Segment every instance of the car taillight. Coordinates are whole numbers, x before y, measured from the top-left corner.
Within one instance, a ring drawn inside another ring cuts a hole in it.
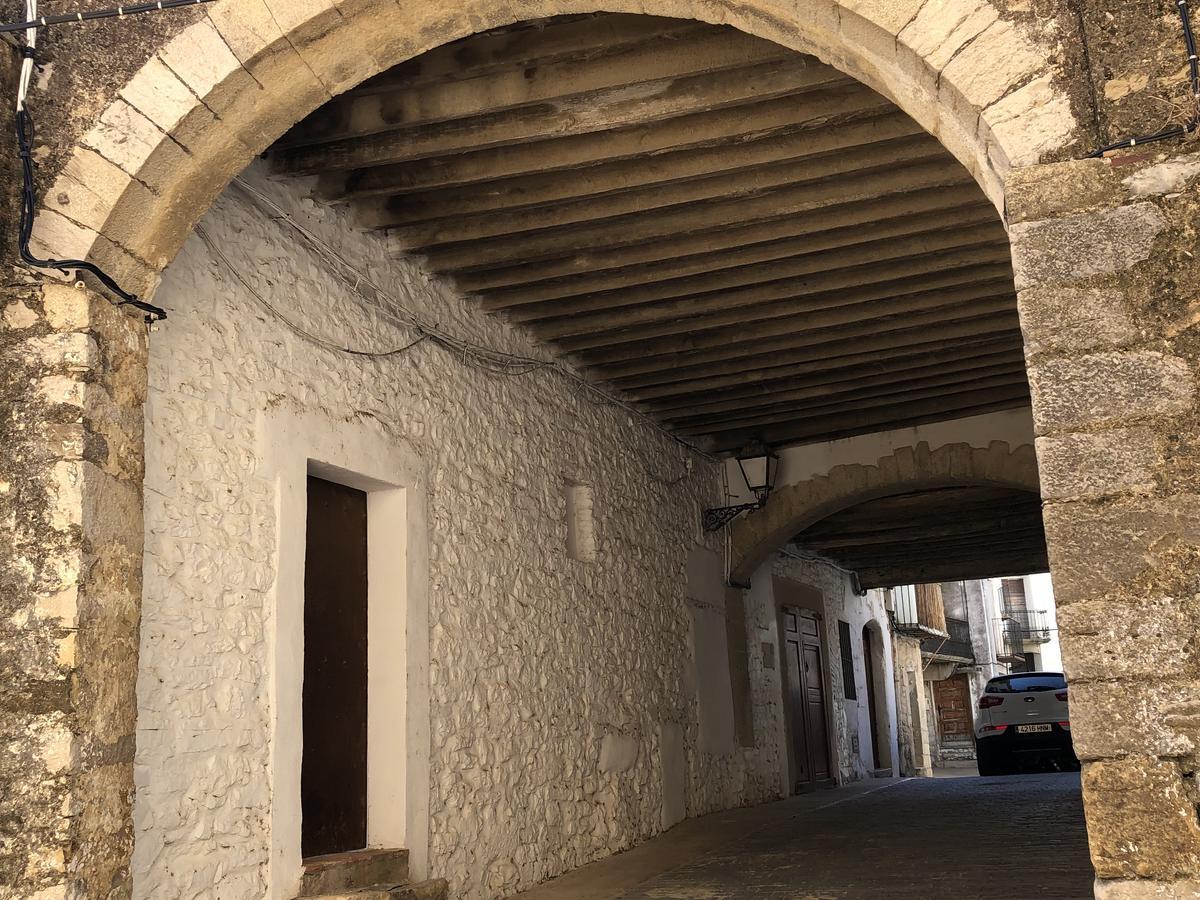
[[[1002,724],[998,725],[983,725],[980,730],[984,732],[1003,733],[1008,728],[1008,724]]]
[[[1061,721],[1057,723],[1063,730],[1068,731],[1070,730],[1070,721]]]
[[[1003,698],[997,696],[984,694],[980,696],[978,705],[980,709],[986,709],[1003,704]]]
[[[1055,697],[1059,700],[1063,702],[1068,702],[1068,691],[1066,690],[1056,692]]]

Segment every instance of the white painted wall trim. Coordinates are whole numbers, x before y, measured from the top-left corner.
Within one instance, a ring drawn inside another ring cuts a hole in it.
[[[260,414],[257,430],[264,476],[274,482],[278,552],[276,579],[268,598],[271,671],[271,854],[269,886],[271,900],[285,900],[295,895],[302,868],[300,782],[302,751],[303,603],[308,473],[368,492],[368,841],[371,846],[404,847],[410,851],[410,867],[415,878],[425,877],[428,867],[429,825],[429,547],[424,470],[417,454],[368,420],[335,420],[309,411],[282,407]]]

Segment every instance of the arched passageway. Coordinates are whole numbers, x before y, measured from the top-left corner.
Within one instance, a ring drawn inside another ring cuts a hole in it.
[[[654,70],[621,73],[519,66],[521,77],[478,81],[472,91],[425,90],[419,54],[461,38],[521,21],[590,11],[568,3],[516,10],[490,5],[366,5],[354,8],[227,0],[154,46],[148,62],[113,88],[86,134],[71,137],[66,165],[44,197],[36,248],[52,255],[91,257],[135,289],[151,291],[195,225],[237,172],[303,120],[275,149],[282,170],[326,174],[318,198],[353,201],[360,224],[391,230],[401,249],[421,248],[431,270],[453,273],[485,306],[535,309],[584,296],[571,315],[531,315],[531,331],[681,436],[707,439],[717,451],[764,430],[777,443],[836,441],[890,427],[918,428],[949,415],[988,414],[1026,401],[1004,245],[981,199],[1010,213],[1053,559],[1073,602],[1127,593],[1162,567],[1156,553],[1186,554],[1194,527],[1185,508],[1166,499],[1179,482],[1158,480],[1162,437],[1191,409],[1190,364],[1170,347],[1136,347],[1140,333],[1111,283],[1149,259],[1156,235],[1174,233],[1160,205],[1186,165],[1117,187],[1106,172],[1064,165],[1090,188],[1075,205],[1048,199],[1039,167],[1081,146],[1074,106],[1042,37],[984,2],[969,16],[937,3],[877,7],[841,2],[784,12],[749,2],[721,6],[679,0],[654,11],[684,20],[734,26],[743,42],[710,68],[673,70],[695,60],[664,51],[647,54]],[[158,697],[152,677],[142,687],[158,705],[139,712],[148,773],[157,749],[177,765],[139,799],[146,817],[131,821],[118,786],[130,777],[143,506],[138,500],[145,339],[93,297],[84,303],[62,286],[39,287],[38,327],[84,337],[97,354],[66,349],[56,358],[75,376],[88,372],[87,403],[68,390],[59,405],[77,404],[86,427],[106,437],[99,463],[68,458],[51,491],[57,521],[87,533],[81,552],[120,548],[83,577],[90,591],[120,593],[122,607],[88,608],[77,665],[86,685],[124,684],[70,708],[79,742],[61,789],[81,804],[91,799],[117,827],[81,820],[71,852],[75,883],[95,895],[101,882],[128,886],[127,860],[134,824],[144,839],[134,861],[180,881],[164,892],[202,889],[209,870],[167,864],[219,852],[223,890],[291,894],[300,862],[288,811],[256,793],[247,774],[270,759],[273,776],[295,774],[295,670],[301,640],[279,639],[277,616],[303,582],[304,539],[280,514],[306,474],[343,484],[391,506],[414,543],[393,559],[418,558],[418,569],[387,570],[415,623],[395,678],[404,683],[406,780],[370,804],[391,805],[377,842],[391,846],[402,833],[416,870],[451,859],[452,877],[480,897],[508,891],[597,855],[627,846],[680,817],[762,796],[773,788],[753,768],[755,721],[710,713],[703,651],[736,644],[736,600],[700,577],[692,584],[691,546],[712,554],[717,540],[695,536],[691,514],[711,502],[714,468],[690,458],[681,475],[664,475],[663,464],[683,465],[670,444],[648,431],[618,442],[635,421],[586,408],[578,395],[535,392],[532,408],[473,374],[444,390],[427,371],[401,381],[312,359],[271,318],[280,310],[251,312],[255,295],[334,335],[332,348],[392,334],[386,294],[330,310],[321,263],[354,261],[362,273],[398,278],[407,300],[435,318],[456,317],[472,339],[499,334],[502,356],[549,368],[525,335],[478,316],[408,260],[392,265],[385,237],[351,238],[343,212],[298,203],[253,172],[249,184],[279,224],[298,222],[309,231],[302,260],[289,249],[262,264],[238,240],[259,226],[247,210],[221,205],[168,280],[184,298],[195,287],[194,317],[171,338],[173,353],[153,357],[149,435],[159,454],[150,467],[145,513],[148,595],[163,615],[149,621],[141,647],[203,671],[213,655],[238,647],[235,669],[221,685],[221,702],[195,711],[184,754],[156,724],[190,686],[179,680]],[[572,207],[574,192],[590,188],[526,158],[521,170],[475,170],[478,182],[532,192],[512,210],[438,178],[468,158],[494,165],[528,140],[589,134],[587,114],[597,106],[548,103],[582,71],[611,79],[601,90],[626,94],[604,110],[636,117],[600,124],[641,129],[643,116],[705,115],[745,106],[749,131],[713,132],[713,147],[746,134],[751,153],[766,151],[755,126],[769,111],[763,95],[822,94],[798,131],[822,133],[825,149],[795,157],[796,147],[731,170],[721,166],[716,194],[695,189],[717,171],[703,141],[686,148],[698,169],[643,167],[654,154],[684,152],[678,142],[626,156],[628,184],[602,180],[591,209]],[[1164,836],[1154,825],[1187,806],[1178,730],[1147,743],[1124,733],[1109,742],[1095,718],[1103,687],[1093,686],[1077,707],[1098,873],[1128,897],[1193,871],[1198,838],[1192,819]],[[797,480],[737,526],[730,575],[736,584],[776,547],[840,510],[897,493],[996,484],[1027,491],[1038,485],[1031,451],[969,443],[944,455],[945,469],[921,470],[920,442],[913,442],[917,471],[901,456]],[[758,229],[768,256],[745,255],[739,247],[694,247],[684,271],[610,254],[601,272],[579,275],[597,241],[629,229],[616,243],[620,254],[676,239],[697,223],[664,217],[656,231],[640,232],[625,215],[652,222],[655,209],[776,200],[805,174],[787,171],[788,160],[828,167],[802,191],[800,207],[736,206],[759,211],[737,226]],[[867,291],[867,268],[830,233],[863,224],[851,217],[801,234],[770,231],[844,176],[853,182],[900,182],[897,190],[865,190],[855,201],[833,191],[825,206],[877,203],[898,194],[895,230],[858,243],[889,246],[897,267],[920,259],[882,298]],[[175,802],[187,778],[186,752],[228,753],[239,776],[200,784],[206,799],[224,795],[237,822],[189,822],[170,834],[156,811]],[[562,821],[547,838],[530,823],[541,850],[503,855],[492,821],[541,791]],[[905,352],[912,345],[862,343],[863,373],[844,371],[856,343],[874,334],[960,328],[941,336],[974,348],[958,361],[939,359],[937,373]],[[508,709],[523,722],[559,722],[551,711],[604,689],[613,717],[582,718],[578,731],[513,730],[514,744],[465,737],[494,735]],[[595,669],[570,663],[590,636],[605,634],[620,649],[636,637],[658,642],[640,658],[692,660],[692,669],[656,673],[600,653]],[[757,309],[739,354],[748,368],[726,372],[721,330],[747,324],[718,303],[679,327],[677,320],[700,296],[743,289],[744,309]],[[758,383],[781,349],[809,358],[828,337],[844,341],[816,367],[794,358],[786,378],[810,377],[783,399]],[[751,96],[737,95],[738,82],[708,78],[707,95],[667,89],[649,100],[634,87],[760,66]],[[488,531],[494,509],[478,499],[490,490],[538,522],[515,541]],[[525,662],[491,673],[488,666],[516,652],[579,674],[576,690],[540,685]],[[796,278],[825,302],[817,343],[805,336],[805,304],[765,313],[762,305],[789,302]],[[1096,449],[1117,447],[1131,420],[1155,453],[1121,454],[1119,472],[1096,465]],[[1132,535],[1132,551],[1088,570],[1095,536]],[[1123,820],[1112,812],[1132,782],[1148,786],[1138,816]],[[1080,643],[1070,646],[1079,670],[1098,686],[1108,671]],[[542,747],[567,747],[539,769],[535,785],[504,763],[542,759]],[[433,82],[480,61],[435,52]],[[1071,326],[1073,302],[1098,304],[1103,328]],[[215,254],[226,270],[215,285],[197,280],[197,257]],[[127,651],[100,668],[97,634],[116,634]],[[577,232],[579,246],[560,254],[549,233],[590,221]],[[609,604],[583,604],[590,618],[573,620],[565,598],[604,596]],[[947,164],[904,116],[934,136],[964,169]],[[644,596],[687,605],[687,615],[647,609]],[[869,367],[871,353],[906,359],[903,378],[888,364]],[[503,127],[551,121],[551,132],[502,133]],[[1019,473],[998,473],[994,457],[1022,456]],[[583,783],[586,800],[557,796],[554,785]],[[477,416],[458,417],[465,398],[488,398]],[[761,40],[810,56],[800,60],[762,50]],[[364,282],[343,278],[337,298],[358,296]],[[409,160],[363,156],[408,146]],[[566,507],[564,555],[551,551]],[[225,715],[242,708],[250,718],[233,732]],[[627,307],[662,304],[656,314],[627,317]],[[424,196],[414,201],[410,183],[425,168]],[[820,233],[821,250],[785,242]],[[567,412],[572,424],[546,423],[547,409]],[[1075,637],[1093,627],[1085,613],[1069,626]],[[827,311],[867,303],[860,319]],[[502,112],[489,123],[473,119],[472,108]],[[434,799],[422,810],[423,764]],[[115,759],[100,785],[95,760]],[[788,283],[783,294],[762,293],[761,284]],[[1129,230],[1139,233],[1119,253],[1112,248]],[[471,808],[479,792],[492,797],[489,809]],[[913,230],[913,216],[946,213]],[[630,697],[667,698],[660,708]],[[376,357],[396,346],[369,343]]]

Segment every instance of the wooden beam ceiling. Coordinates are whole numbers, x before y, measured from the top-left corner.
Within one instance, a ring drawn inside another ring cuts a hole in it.
[[[957,487],[896,495],[861,504],[832,515],[794,536],[793,543],[804,553],[822,556],[858,573],[863,587],[886,587],[902,584],[1026,574],[1048,570],[1040,497],[1034,492],[986,487]]]
[[[817,60],[725,27],[645,16],[597,14],[539,21],[466,38],[396,67],[331,101],[285,135],[269,154],[280,175],[317,175],[316,191],[326,202],[350,205],[361,227],[385,230],[398,253],[415,254],[494,314],[524,328],[559,355],[685,437],[723,453],[756,436],[773,443],[809,442],[1028,405],[1007,235],[972,177],[935,141],[885,98]]]

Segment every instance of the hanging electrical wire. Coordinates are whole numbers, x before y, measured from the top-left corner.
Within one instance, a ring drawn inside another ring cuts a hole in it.
[[[38,29],[49,25],[93,20],[163,10],[212,1],[208,0],[165,0],[112,9],[46,17],[38,17],[37,0],[25,0],[25,22],[0,25],[0,34],[24,31],[24,44],[20,47],[21,63],[18,79],[15,116],[15,127],[22,172],[22,184],[18,231],[18,250],[21,260],[31,267],[56,270],[66,275],[81,271],[90,273],[117,298],[116,305],[133,307],[145,313],[147,321],[166,319],[166,312],[159,307],[142,300],[136,295],[124,289],[114,278],[93,262],[79,259],[39,258],[30,249],[36,210],[33,151],[36,135],[36,128],[28,106],[28,97],[35,63]]]
[[[183,7],[215,2],[215,0],[157,0],[153,2],[125,5],[101,10],[85,11],[47,16],[37,16],[36,3],[26,5],[27,22],[0,24],[0,33],[9,33],[23,31],[29,32],[41,28],[54,25],[79,23],[111,18],[122,18],[143,13],[163,11]],[[31,11],[28,6],[34,6]]]
[[[414,339],[398,347],[379,350],[350,347],[308,331],[289,318],[256,289],[203,226],[197,226],[196,233],[213,255],[257,301],[265,310],[298,336],[326,349],[362,357],[396,357],[426,343],[441,348],[462,364],[494,376],[520,376],[541,372],[562,378],[577,396],[583,396],[600,405],[620,408],[688,450],[714,462],[718,458],[672,433],[639,409],[603,390],[569,367],[557,361],[497,350],[453,335],[425,319],[396,296],[372,280],[361,268],[316,234],[270,197],[238,176],[230,185],[240,192],[266,216],[293,231],[340,282],[379,314],[391,318],[394,324],[413,333]],[[690,472],[688,465],[683,475],[668,479],[650,472],[652,479],[665,486],[673,486],[685,480]]]
[[[1182,124],[1170,126],[1152,134],[1129,138],[1102,147],[1090,154],[1088,158],[1099,158],[1110,152],[1121,149],[1128,149],[1139,145],[1192,134],[1200,127],[1200,65],[1195,38],[1191,23],[1189,0],[1175,0],[1181,23],[1188,60],[1190,97],[1187,118]]]

